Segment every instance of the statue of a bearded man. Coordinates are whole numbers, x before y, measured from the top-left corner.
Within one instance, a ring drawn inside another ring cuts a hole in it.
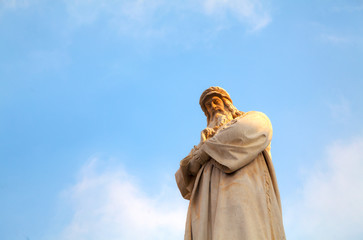
[[[229,95],[225,90],[219,87],[210,87],[201,94],[200,105],[207,118],[207,128],[201,132],[201,141],[198,146],[194,146],[189,155],[180,162],[180,167],[176,174],[176,180],[181,193],[184,198],[190,200],[187,217],[184,240],[280,240],[285,239],[282,217],[280,197],[275,173],[270,154],[270,144],[272,136],[272,127],[270,121],[266,115],[260,112],[253,111],[244,113],[235,108]]]

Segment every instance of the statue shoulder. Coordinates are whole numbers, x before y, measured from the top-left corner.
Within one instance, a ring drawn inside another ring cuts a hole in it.
[[[250,112],[245,112],[240,116],[232,120],[220,128],[216,133],[216,135],[219,133],[227,131],[240,132],[245,132],[246,127],[253,129],[259,129],[266,128],[266,127],[272,131],[272,128],[271,123],[269,119],[264,113],[257,111],[248,111]]]
[[[242,122],[246,120],[247,119],[262,119],[266,121],[270,122],[269,117],[268,119],[267,115],[262,112],[258,111],[248,111],[250,112],[245,112],[240,116],[234,119],[234,123],[238,122]]]
[[[249,112],[245,112],[240,116],[237,118],[242,118],[248,116],[256,116],[261,117],[268,118],[266,114],[262,112],[258,111],[247,111]]]
[[[267,115],[262,112],[256,111],[248,111],[250,112],[246,112],[239,117],[234,120],[236,120],[236,124],[234,125],[240,125],[244,127],[246,126],[246,124],[252,127],[253,126],[260,129],[262,128],[266,128],[271,129],[268,131],[272,131],[272,126],[270,120],[267,116]]]

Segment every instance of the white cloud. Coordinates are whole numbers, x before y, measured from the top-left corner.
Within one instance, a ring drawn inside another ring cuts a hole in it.
[[[159,18],[158,14],[162,15],[163,11],[168,11],[168,2],[163,0],[153,0],[149,1],[143,0],[124,0],[120,1],[114,0],[109,1],[103,0],[79,0],[75,1],[71,0],[65,0],[68,12],[71,18],[71,21],[76,27],[88,24],[92,24],[101,19],[110,26],[117,32],[126,35],[135,37],[138,36],[158,37],[164,34],[164,30],[162,26],[156,26],[157,20]]]
[[[257,0],[205,0],[204,5],[205,9],[208,14],[226,14],[226,11],[230,13],[242,22],[244,22],[254,30],[254,31],[262,29],[270,23],[271,19],[269,11],[266,6]]]
[[[100,171],[97,160],[93,160],[83,168],[80,174],[80,180],[71,188],[63,193],[66,200],[70,201],[73,211],[71,220],[56,239],[59,240],[117,240],[121,239],[125,240],[144,239],[156,240],[161,239],[183,239],[187,205],[187,201],[183,200],[177,189],[170,189],[166,187],[162,189],[155,189],[156,193],[152,196],[148,196],[143,190],[133,182],[132,177],[124,172],[121,167]]]
[[[125,0],[119,1],[113,0],[109,1],[103,0],[65,0],[72,23],[77,25],[90,24],[100,19],[104,19],[121,33],[130,36],[140,36],[157,37],[164,36],[180,28],[185,29],[186,25],[194,26],[196,22],[191,22],[191,19],[196,19],[196,17],[213,18],[225,22],[235,18],[248,29],[254,31],[259,30],[268,25],[271,20],[270,13],[265,3],[262,3],[258,0],[191,0],[183,1],[177,0],[173,1],[161,0]],[[210,24],[215,24],[215,21],[210,21]],[[216,29],[222,28],[217,24]]]
[[[348,142],[337,142],[327,149],[328,153],[325,160],[321,162],[318,166],[312,167],[310,174],[305,181],[300,193],[294,198],[288,199],[285,210],[285,225],[288,239],[310,239],[315,240],[327,239],[331,240],[346,239],[363,239],[363,193],[362,189],[363,183],[363,138],[359,137]]]
[[[323,34],[319,37],[324,41],[329,42],[335,44],[343,44],[350,43],[351,41],[351,39],[347,37],[341,36],[330,34]]]
[[[337,46],[341,46],[356,47],[360,49],[363,47],[363,38],[357,35],[348,34],[350,35],[344,34],[346,35],[338,34],[322,34],[319,36],[319,40],[323,42],[331,44]]]

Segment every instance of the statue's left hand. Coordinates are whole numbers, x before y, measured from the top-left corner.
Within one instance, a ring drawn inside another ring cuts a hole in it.
[[[195,148],[195,150],[193,153],[192,159],[189,161],[188,168],[190,173],[195,176],[198,172],[201,167],[210,159],[209,155],[206,154],[203,150]]]
[[[207,128],[204,129],[201,133],[201,142],[203,142],[210,138],[210,137],[214,136],[215,132],[216,131],[212,128],[207,127]]]

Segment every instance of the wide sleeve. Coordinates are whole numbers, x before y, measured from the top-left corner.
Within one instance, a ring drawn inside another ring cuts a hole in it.
[[[180,162],[180,166],[178,170],[175,174],[175,179],[182,196],[186,199],[189,200],[191,196],[191,194],[195,180],[196,177],[191,174],[188,168],[189,168],[189,164],[192,159],[192,156],[195,149],[191,149],[193,150]]]
[[[216,135],[205,142],[201,148],[204,151],[212,158],[216,166],[226,173],[231,173],[243,167],[248,164],[257,157],[257,155],[267,148],[271,141],[272,135],[272,127],[270,121],[266,115],[260,112],[249,112],[238,118],[237,121],[230,126],[218,131]]]

